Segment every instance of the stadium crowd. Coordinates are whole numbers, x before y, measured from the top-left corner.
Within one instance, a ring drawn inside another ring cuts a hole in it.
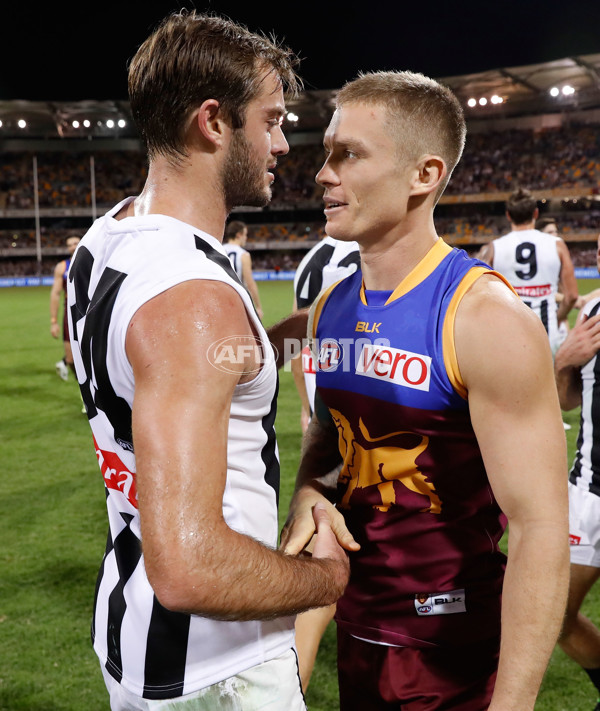
[[[534,190],[554,191],[580,189],[588,197],[563,199],[556,217],[563,237],[569,240],[575,266],[594,266],[595,248],[585,242],[595,240],[600,224],[600,212],[594,198],[600,178],[600,151],[598,127],[589,123],[541,130],[515,129],[468,134],[465,152],[446,189],[446,196],[459,196],[458,204],[438,206],[435,217],[437,230],[451,242],[473,253],[484,243],[508,231],[509,225],[501,209],[502,201],[493,196],[521,186]],[[313,179],[323,160],[323,148],[315,143],[297,147],[279,161],[270,212],[300,210],[316,212],[313,220],[260,221],[258,214],[248,221],[248,244],[254,255],[254,269],[292,269],[297,266],[305,250],[324,237],[324,222],[320,214],[322,192]],[[143,153],[134,150],[118,151],[100,150],[92,154],[80,152],[48,151],[37,154],[39,208],[92,209],[91,171],[93,167],[97,211],[100,215],[106,207],[140,191],[146,175],[146,163]],[[33,186],[34,154],[30,152],[8,153],[0,155],[0,211],[30,211],[29,219],[21,216],[11,229],[0,229],[0,275],[37,274],[38,264],[30,252],[36,245]],[[50,219],[46,215],[40,226],[41,248],[45,251],[42,272],[54,262],[69,233],[86,230],[88,225],[78,228],[63,217]],[[469,201],[469,196],[489,195],[489,201]],[[280,242],[297,243],[282,251]],[[19,258],[19,249],[28,249],[29,253]]]

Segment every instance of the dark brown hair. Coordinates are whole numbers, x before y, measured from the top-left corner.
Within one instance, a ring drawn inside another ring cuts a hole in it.
[[[524,224],[533,220],[535,211],[537,207],[537,202],[530,191],[523,188],[519,188],[512,193],[506,203],[506,210],[511,221],[516,225]]]
[[[301,89],[301,82],[295,70],[299,61],[291,51],[265,36],[250,32],[247,28],[223,17],[183,10],[167,16],[139,48],[129,65],[128,87],[132,115],[147,149],[149,158],[158,153],[177,159],[186,155],[185,133],[190,114],[207,99],[217,100],[224,115],[233,128],[243,128],[247,104],[258,94],[266,72],[272,70],[279,77],[285,90],[293,96]]]
[[[238,220],[235,220],[230,222],[226,225],[224,237],[224,241],[227,242],[235,238],[238,233],[242,231],[246,228],[246,223]]]

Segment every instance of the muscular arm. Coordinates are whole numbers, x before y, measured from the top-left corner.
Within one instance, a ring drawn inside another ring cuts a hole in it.
[[[560,289],[563,297],[558,307],[557,318],[559,322],[564,320],[575,305],[578,297],[578,288],[573,265],[568,247],[562,239],[557,242],[557,249],[559,257],[561,261],[560,284]]]
[[[576,324],[558,350],[555,357],[554,369],[560,403],[562,410],[570,410],[580,405],[582,401],[581,367],[591,360],[600,349],[600,314],[590,318],[585,314],[580,314]]]
[[[223,517],[222,504],[226,480],[229,409],[235,385],[251,380],[255,362],[235,363],[226,371],[213,367],[206,356],[210,345],[227,336],[252,334],[248,318],[239,295],[224,283],[192,280],[174,287],[146,303],[132,319],[125,344],[136,382],[133,410],[133,426],[142,539],[147,575],[159,601],[168,609],[230,620],[265,619],[333,603],[343,591],[349,571],[345,553],[336,542],[323,509],[314,511],[318,532],[312,558],[298,558],[285,555],[229,528]]]
[[[261,304],[257,285],[252,272],[252,264],[251,255],[247,252],[242,255],[242,279],[248,290],[261,320],[263,317],[263,312]]]
[[[503,587],[501,651],[496,685],[489,711],[532,711],[550,655],[555,645],[564,614],[569,576],[566,444],[553,374],[552,360],[546,335],[540,321],[494,277],[483,277],[476,283],[460,305],[456,321],[455,340],[460,370],[468,390],[472,421],[493,491],[509,522],[508,563]]]
[[[61,261],[56,266],[54,270],[54,279],[50,294],[50,302],[51,334],[53,338],[58,338],[60,333],[60,327],[58,315],[61,299],[61,295],[63,287],[63,276],[66,266],[65,261]]]

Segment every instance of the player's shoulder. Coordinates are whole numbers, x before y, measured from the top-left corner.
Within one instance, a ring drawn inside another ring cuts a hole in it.
[[[481,275],[474,281],[464,295],[457,310],[457,319],[468,323],[475,329],[479,329],[482,335],[486,333],[500,332],[505,328],[510,329],[519,325],[527,329],[541,327],[541,321],[531,308],[525,305],[522,300],[500,274],[490,271],[482,271]]]

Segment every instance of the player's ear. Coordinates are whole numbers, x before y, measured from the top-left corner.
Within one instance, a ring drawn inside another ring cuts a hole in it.
[[[437,191],[447,174],[447,167],[445,161],[438,155],[429,154],[421,157],[414,170],[411,182],[411,196],[426,195]]]
[[[207,99],[201,105],[193,114],[191,129],[196,131],[201,139],[216,147],[222,146],[225,141],[229,128],[225,121],[218,101],[214,99]]]

